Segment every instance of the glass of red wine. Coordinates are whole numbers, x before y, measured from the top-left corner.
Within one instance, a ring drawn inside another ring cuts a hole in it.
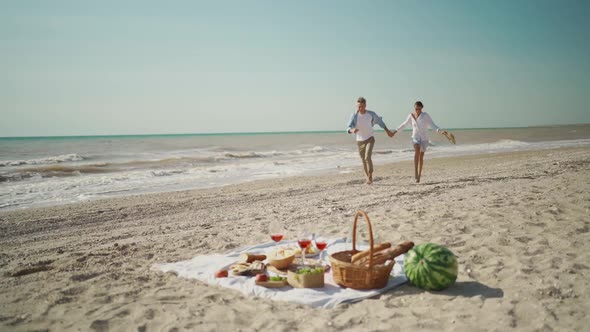
[[[321,236],[315,238],[315,245],[319,252],[320,263],[322,260],[322,255],[323,251],[327,248],[328,244],[328,243],[327,239]]]
[[[315,244],[318,250],[321,252],[326,248],[328,244],[325,238],[321,237],[319,237],[315,239]]]
[[[302,231],[304,232],[301,232],[298,238],[298,244],[301,249],[302,266],[303,265],[307,264],[306,263],[305,253],[307,249],[311,244],[312,240],[312,234],[306,231]]]
[[[269,231],[271,239],[275,242],[275,248],[277,248],[279,243],[283,238],[284,236],[281,225],[275,220],[270,223],[269,227]]]

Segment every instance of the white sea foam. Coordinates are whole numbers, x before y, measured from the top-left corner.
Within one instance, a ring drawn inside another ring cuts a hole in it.
[[[65,162],[80,161],[84,160],[84,158],[77,154],[67,154],[65,155],[61,155],[42,158],[25,160],[12,160],[0,161],[0,167],[12,166],[29,165],[53,164]]]
[[[178,174],[181,174],[185,172],[184,170],[161,170],[159,171],[152,171],[151,173],[152,175],[157,177],[162,176],[170,176]]]

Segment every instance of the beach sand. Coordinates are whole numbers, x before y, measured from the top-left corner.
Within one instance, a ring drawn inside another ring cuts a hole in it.
[[[213,189],[135,196],[45,208],[0,212],[0,330],[110,330],[169,331],[178,330],[219,331],[225,330],[320,331],[362,330],[403,331],[424,330],[441,331],[587,331],[590,323],[590,149],[579,148],[505,153],[426,160],[422,184],[413,184],[413,167],[410,161],[376,167],[376,182],[371,186],[365,185],[358,166],[353,173],[266,180]],[[236,292],[150,270],[152,264],[190,259],[193,255],[223,252],[247,245],[269,241],[267,226],[270,220],[284,221],[287,236],[293,237],[304,227],[316,226],[316,232],[328,236],[349,236],[355,210],[361,208],[369,212],[378,241],[412,240],[416,243],[431,242],[447,245],[458,257],[460,266],[457,283],[443,292],[426,292],[407,284],[376,298],[327,310],[245,297]]]

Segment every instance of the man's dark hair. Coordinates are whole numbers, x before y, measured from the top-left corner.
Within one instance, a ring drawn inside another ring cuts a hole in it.
[[[366,104],[366,99],[364,97],[360,97],[357,99],[357,103],[361,103]]]
[[[422,102],[420,101],[416,101],[414,105],[415,107],[417,106],[421,108],[422,108],[424,107]]]

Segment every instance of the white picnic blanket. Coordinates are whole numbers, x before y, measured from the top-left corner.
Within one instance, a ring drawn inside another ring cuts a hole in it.
[[[358,301],[378,295],[406,282],[406,277],[403,271],[403,255],[396,258],[394,268],[387,286],[381,289],[369,290],[355,290],[338,286],[333,280],[331,271],[325,275],[325,287],[320,289],[298,288],[285,287],[281,288],[267,288],[256,285],[253,277],[246,277],[215,278],[215,272],[236,262],[240,253],[266,253],[275,250],[275,242],[270,242],[240,249],[224,255],[218,254],[197,256],[190,260],[173,263],[153,264],[152,270],[167,272],[174,272],[181,277],[200,280],[205,283],[225,287],[239,291],[245,295],[258,297],[278,301],[283,301],[307,305],[314,307],[331,308],[341,303],[348,303]],[[327,248],[319,258],[324,262],[329,263],[329,255],[335,252],[351,249],[351,244],[342,239],[329,239]],[[296,241],[283,241],[280,246],[290,245],[294,246]],[[363,250],[368,246],[362,245],[357,248]]]

